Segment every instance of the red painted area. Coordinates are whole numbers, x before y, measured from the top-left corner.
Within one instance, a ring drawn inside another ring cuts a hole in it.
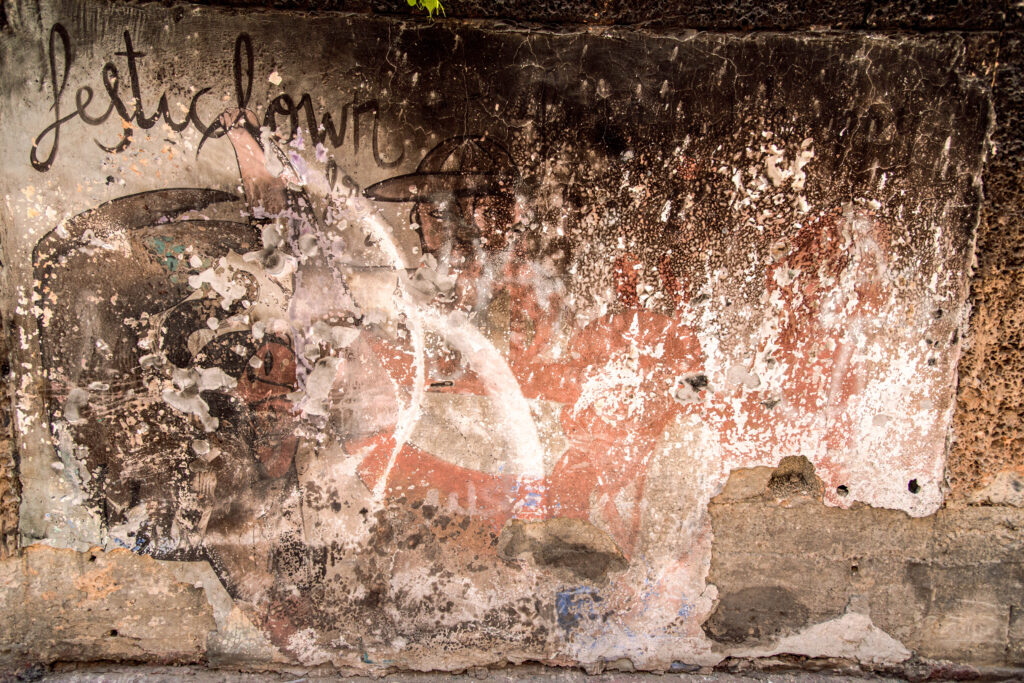
[[[669,394],[677,377],[700,371],[700,347],[693,332],[665,315],[644,311],[629,311],[600,318],[575,335],[565,362],[541,363],[530,349],[514,349],[510,365],[526,397],[562,402],[560,423],[570,445],[545,482],[516,480],[512,475],[494,476],[455,465],[406,443],[402,447],[386,484],[390,494],[416,498],[435,488],[444,501],[454,495],[461,506],[492,521],[497,529],[511,517],[536,518],[538,509],[546,516],[590,519],[593,500],[602,500],[603,513],[623,549],[631,546],[639,524],[639,511],[622,520],[613,501],[622,490],[633,485],[636,502],[642,498],[648,460],[665,428],[680,410],[693,410],[690,406],[680,406]],[[638,408],[627,410],[613,399],[601,410],[593,403],[577,409],[587,381],[594,378],[610,362],[632,362],[631,372],[643,380],[628,390],[644,398]],[[376,487],[396,446],[392,431],[347,446],[350,451],[366,453],[358,471],[370,488]],[[393,381],[409,385],[413,377],[411,353],[387,347],[379,339],[375,344]],[[441,391],[457,393],[483,393],[479,377],[472,375]]]
[[[259,347],[253,356],[261,361],[259,368],[249,366],[239,379],[235,389],[236,394],[245,401],[252,412],[257,433],[253,448],[255,457],[262,465],[267,476],[277,478],[284,475],[290,467],[298,447],[298,437],[294,434],[295,422],[293,404],[285,396],[296,388],[296,364],[294,354],[290,346],[280,340],[269,340]]]
[[[769,402],[761,392],[719,386],[710,392],[697,383],[699,401],[684,404],[672,397],[683,378],[699,376],[703,369],[702,351],[694,330],[665,315],[636,309],[601,317],[574,334],[567,353],[558,363],[539,360],[553,325],[529,288],[513,285],[516,315],[511,319],[509,364],[525,397],[561,402],[560,424],[570,446],[543,482],[517,480],[510,475],[495,476],[460,467],[406,443],[401,447],[387,483],[388,492],[416,498],[435,488],[443,501],[452,498],[498,528],[511,517],[565,517],[589,519],[598,514],[623,550],[629,552],[638,533],[649,462],[668,426],[683,413],[697,413],[717,433],[724,453],[736,461],[767,460],[779,454],[799,454],[809,440],[824,439],[824,469],[837,467],[831,458],[849,445],[854,425],[849,403],[864,388],[864,372],[855,357],[849,333],[858,316],[876,313],[884,301],[881,274],[886,257],[888,234],[874,222],[867,234],[855,235],[837,211],[809,223],[786,245],[784,254],[766,270],[766,291],[770,297],[777,294],[779,329],[774,339],[773,361],[787,367],[782,395]],[[395,448],[393,432],[386,432],[349,447],[365,454],[359,473],[370,488],[377,485]],[[373,343],[390,377],[386,380],[411,389],[412,353],[377,339]],[[635,259],[622,257],[615,264],[622,303],[634,302],[638,279]],[[588,398],[587,388],[618,366],[636,381],[628,386],[612,386]],[[450,393],[484,394],[480,378],[469,369],[454,385],[435,390]],[[663,263],[661,282],[678,301],[682,289]],[[735,451],[735,444],[756,444],[753,460],[748,450]],[[843,278],[854,287],[848,292],[839,285]],[[623,516],[616,498],[632,511]],[[834,322],[822,322],[827,313]]]
[[[837,210],[811,221],[781,248],[785,253],[766,269],[766,291],[769,301],[776,299],[779,307],[767,313],[779,316],[779,332],[771,341],[775,349],[758,348],[787,370],[781,393],[768,402],[761,392],[743,393],[735,389],[719,398],[740,398],[739,407],[721,400],[709,406],[725,455],[754,464],[746,453],[736,452],[736,444],[749,443],[751,434],[757,435],[759,456],[805,455],[808,441],[820,441],[816,461],[817,468],[841,476],[839,459],[854,437],[853,401],[864,390],[867,378],[862,354],[856,353],[856,343],[852,336],[866,317],[879,313],[887,297],[883,275],[888,257],[889,234],[886,226],[866,216],[860,222],[869,229],[858,235]]]
[[[505,260],[495,257],[508,243],[500,216],[501,193],[466,196],[453,203],[417,202],[425,253],[432,253],[450,238],[449,265],[457,272],[454,307],[476,313],[486,278],[490,292],[505,290],[510,298],[506,361],[525,398],[560,403],[559,423],[569,446],[543,480],[464,468],[395,438],[395,425],[345,446],[362,457],[358,472],[368,487],[406,498],[420,498],[432,491],[498,528],[510,518],[570,517],[591,520],[597,515],[627,553],[638,535],[649,464],[669,426],[683,414],[697,414],[719,441],[723,455],[732,465],[765,463],[784,455],[802,455],[813,442],[815,459],[824,471],[836,471],[855,431],[851,405],[865,386],[865,372],[852,335],[862,318],[878,313],[886,298],[884,274],[889,238],[885,228],[865,215],[850,221],[837,210],[809,219],[796,234],[763,250],[772,255],[764,276],[765,304],[759,315],[773,324],[754,351],[763,367],[781,367],[782,379],[769,391],[753,386],[709,385],[697,332],[676,318],[643,309],[641,298],[643,264],[634,253],[621,253],[611,266],[619,312],[605,315],[574,332],[556,362],[549,353],[564,321],[558,294],[539,294],[537,283],[563,274],[542,273],[520,243]],[[286,353],[261,348],[276,365],[276,378],[247,376],[237,390],[258,412],[267,437],[260,440],[256,455],[270,476],[280,476],[289,468],[297,441],[285,431],[289,406],[283,394],[295,383],[294,365],[288,375]],[[247,195],[270,207],[291,207],[297,202],[281,179],[266,177],[261,152],[239,125],[228,130],[236,149]],[[426,370],[429,391],[486,396],[486,383],[454,351],[443,350],[429,358]],[[366,333],[363,340],[380,360],[381,375],[373,380],[411,396],[415,379],[414,357],[408,343]],[[686,305],[683,274],[675,273],[667,253],[655,265],[662,296],[679,310]],[[697,171],[689,159],[677,171],[688,178]],[[489,268],[503,262],[496,276]]]

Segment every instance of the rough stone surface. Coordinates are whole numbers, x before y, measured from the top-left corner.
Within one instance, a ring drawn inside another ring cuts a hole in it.
[[[44,680],[72,683],[100,681],[104,683],[133,683],[143,681],[161,683],[179,681],[238,683],[270,683],[280,681],[306,680],[306,676],[299,676],[295,673],[250,673],[214,672],[192,667],[95,667],[89,668],[55,671],[46,675]],[[723,673],[701,674],[665,674],[621,673],[587,674],[581,671],[552,669],[526,665],[502,670],[475,670],[464,673],[460,678],[488,683],[502,683],[510,681],[544,681],[554,683],[576,683],[584,681],[611,682],[624,680],[637,683],[678,681],[682,683],[755,683],[766,680],[765,675],[750,675]],[[892,678],[818,674],[786,673],[773,673],[768,680],[774,683],[855,683],[867,680],[886,682],[898,680]],[[435,673],[396,673],[388,676],[387,680],[405,683],[435,683],[452,680],[451,674]],[[308,677],[314,680],[342,680],[353,683],[371,683],[378,679],[356,676],[339,679],[329,675],[320,676],[313,674]]]
[[[1021,135],[1024,106],[1024,44],[1016,33],[975,39],[978,62],[990,68],[998,122],[993,137],[995,151],[986,168],[984,218],[979,227],[976,269],[971,281],[972,313],[966,347],[960,365],[958,398],[953,441],[946,471],[954,501],[1013,502],[1019,506],[1024,485],[1024,395],[1019,389],[1024,381],[1024,307],[1020,306],[1024,292],[1024,201],[1020,180],[1024,171],[1024,140]]]
[[[752,30],[833,29],[858,30],[910,29],[919,30],[1000,30],[1020,27],[1024,22],[1024,13],[1019,5],[1009,0],[896,0],[888,1],[799,0],[760,2],[756,0],[700,0],[682,3],[614,0],[493,0],[452,0],[444,3],[446,19],[492,19],[553,24],[638,25],[649,28],[736,31]],[[424,11],[408,7],[406,3],[386,0],[202,0],[201,4],[241,8],[272,8],[319,12],[327,11],[362,12],[423,19]]]
[[[72,550],[35,546],[26,549],[19,557],[0,562],[0,674],[29,665],[57,662],[132,661],[159,663],[189,663],[205,661],[208,634],[216,628],[211,609],[200,587],[180,583],[165,564],[124,551],[80,553]]]
[[[18,548],[19,532],[18,528],[19,482],[16,466],[15,442],[13,432],[13,423],[11,418],[12,394],[10,384],[11,373],[10,362],[10,330],[7,324],[7,315],[0,318],[0,396],[0,560],[14,555]]]

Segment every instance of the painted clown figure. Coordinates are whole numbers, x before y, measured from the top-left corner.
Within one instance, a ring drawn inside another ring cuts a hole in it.
[[[422,594],[422,557],[444,558],[459,580],[465,566],[532,603],[536,573],[519,571],[526,553],[538,570],[561,576],[570,591],[555,601],[598,594],[624,633],[657,616],[667,643],[681,633],[700,641],[700,618],[714,603],[705,581],[710,545],[709,503],[733,468],[775,464],[785,455],[806,455],[832,491],[842,483],[871,376],[867,348],[889,303],[890,230],[863,210],[820,212],[795,230],[787,224],[755,246],[764,289],[749,361],[727,364],[704,327],[678,281],[695,275],[657,264],[671,314],[646,308],[637,294],[640,258],[609,249],[615,293],[600,312],[577,310],[568,287],[575,260],[570,239],[547,236],[520,221],[522,181],[510,154],[491,137],[448,138],[426,154],[415,171],[375,183],[360,197],[335,193],[298,154],[259,128],[253,113],[236,109],[220,119],[238,164],[245,205],[226,191],[181,188],[123,197],[75,217],[40,241],[35,254],[39,280],[70,303],[56,312],[74,330],[79,300],[116,301],[121,291],[100,289],[117,269],[132,274],[133,289],[160,294],[117,313],[116,319],[137,318],[138,334],[101,369],[50,380],[93,387],[108,369],[131,376],[128,393],[108,400],[132,413],[128,422],[76,419],[87,391],[69,389],[61,410],[76,438],[94,443],[95,495],[102,498],[111,542],[162,558],[207,558],[242,609],[282,648],[299,652],[309,629],[332,623],[354,644],[369,613],[385,631],[434,598]],[[124,233],[125,251],[101,252],[88,283],[66,279],[62,258],[93,258],[85,234],[107,237]],[[170,410],[180,429],[142,440],[134,424]],[[409,231],[392,228],[371,202],[411,205]],[[164,266],[178,241],[194,274],[180,279]],[[479,595],[467,590],[453,622],[456,627],[478,611]],[[213,219],[191,225],[192,214],[218,204],[222,214],[247,221]],[[424,610],[416,628],[435,629],[433,608]],[[72,348],[95,346],[84,330]],[[44,354],[61,347],[45,338]]]
[[[519,172],[509,153],[491,137],[470,135],[446,139],[426,154],[415,171],[370,185],[363,194],[376,202],[411,204],[409,226],[415,231],[417,264],[403,256],[394,232],[363,198],[350,198],[369,244],[394,260],[381,266],[355,264],[304,195],[290,188],[303,184],[285,156],[276,177],[253,131],[235,123],[229,130],[252,211],[277,218],[263,228],[281,227],[280,242],[296,255],[288,316],[296,357],[295,410],[324,421],[321,437],[340,446],[374,499],[423,500],[468,514],[498,533],[512,519],[528,522],[570,518],[589,524],[613,541],[617,552],[631,558],[641,534],[648,474],[673,425],[692,417],[717,445],[699,458],[716,459],[713,470],[770,463],[826,434],[829,451],[839,458],[852,433],[850,411],[863,384],[846,329],[878,308],[885,261],[885,235],[865,219],[834,214],[805,226],[765,275],[783,314],[761,343],[782,376],[782,393],[768,395],[770,387],[736,388],[709,380],[698,333],[681,320],[686,298],[669,273],[659,273],[677,308],[671,315],[642,307],[625,277],[608,312],[584,320],[570,304],[566,284],[571,244],[537,235],[520,222]],[[841,278],[849,280],[860,301],[854,305],[829,294]],[[808,344],[832,337],[828,349],[807,357]],[[291,462],[268,457],[265,466],[284,473]],[[322,330],[341,331],[345,341],[333,348]],[[798,265],[820,259],[819,269]],[[616,266],[628,276],[625,259]]]
[[[598,516],[620,550],[628,554],[638,531],[647,464],[668,424],[681,411],[696,409],[696,403],[677,400],[680,384],[700,390],[701,351],[695,335],[676,320],[651,311],[630,309],[600,317],[579,329],[573,326],[574,314],[566,307],[560,266],[567,259],[565,249],[545,247],[519,226],[514,190],[519,175],[506,150],[487,137],[463,137],[447,140],[428,153],[416,172],[376,183],[364,192],[376,201],[413,203],[410,222],[418,229],[423,256],[450,277],[450,288],[429,302],[452,327],[429,336],[421,414],[410,428],[396,422],[345,446],[350,452],[363,454],[359,470],[368,487],[409,496],[431,494],[489,520],[496,531],[512,518],[528,521],[567,517],[590,522]],[[402,401],[414,396],[415,352],[411,345],[380,339],[372,343],[387,383],[399,387]],[[477,333],[466,334],[456,320],[470,320]],[[620,513],[622,495],[632,496],[626,515]]]
[[[561,518],[585,520],[608,532],[624,555],[630,556],[640,535],[649,468],[673,425],[691,416],[716,445],[705,453],[687,456],[720,459],[711,469],[772,464],[784,455],[807,455],[824,466],[830,478],[843,477],[841,461],[854,436],[854,414],[865,377],[855,353],[857,331],[882,310],[888,243],[886,231],[868,215],[827,212],[773,249],[783,249],[765,271],[767,298],[777,304],[764,314],[778,323],[765,331],[756,355],[779,375],[774,383],[735,386],[727,377],[711,386],[697,332],[678,315],[688,305],[676,279],[658,269],[664,289],[675,298],[676,312],[670,316],[642,307],[630,286],[619,286],[612,311],[581,324],[565,298],[566,245],[555,256],[518,223],[515,165],[503,147],[485,136],[447,139],[428,153],[415,172],[379,182],[364,192],[375,201],[412,203],[410,224],[419,231],[422,254],[450,278],[451,286],[426,305],[469,322],[481,335],[470,346],[490,346],[482,361],[455,329],[434,328],[423,380],[423,411],[407,429],[395,422],[346,445],[362,457],[359,472],[369,488],[414,496],[431,494],[489,520],[497,530],[511,518],[530,521]],[[388,380],[410,402],[415,378],[412,347],[378,340],[374,346]],[[508,415],[524,398],[528,414]],[[629,285],[627,268],[618,263],[622,281]],[[768,374],[755,362],[746,372]]]

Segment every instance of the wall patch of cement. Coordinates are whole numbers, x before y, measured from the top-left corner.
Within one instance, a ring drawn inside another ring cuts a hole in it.
[[[199,587],[181,583],[166,564],[123,551],[80,553],[72,550],[33,545],[19,557],[0,561],[0,611],[5,616],[0,623],[0,664],[7,666],[54,662],[125,661],[172,663],[205,662],[208,634],[216,628],[211,608]]]
[[[901,512],[861,506],[845,510],[823,506],[811,486],[782,492],[766,483],[773,472],[765,468],[735,472],[721,495],[709,506],[715,538],[709,581],[719,588],[719,601],[705,628],[723,651],[747,656],[751,653],[808,653],[801,648],[818,647],[820,655],[858,659],[856,629],[846,630],[847,654],[828,653],[829,643],[816,640],[814,629],[854,614],[864,618],[894,643],[875,642],[862,653],[880,657],[888,652],[887,664],[898,663],[913,654],[979,666],[1024,663],[1024,644],[1018,624],[1024,587],[1024,511],[1014,507],[975,506],[943,509],[931,517],[911,518]],[[879,639],[878,633],[870,631],[864,634]]]

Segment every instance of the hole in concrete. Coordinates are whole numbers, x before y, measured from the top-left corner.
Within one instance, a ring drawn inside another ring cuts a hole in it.
[[[694,391],[699,391],[706,388],[709,384],[707,376],[703,374],[699,374],[685,378],[685,381],[692,387]]]
[[[848,495],[849,491],[848,487],[845,485],[839,485],[836,489],[836,494],[841,497],[844,497]]]
[[[799,495],[821,495],[822,489],[822,483],[816,475],[813,464],[803,456],[789,456],[783,458],[769,480],[767,488],[770,494],[778,498],[789,497]]]
[[[912,494],[916,494],[920,492],[921,488],[916,479],[911,479],[908,483],[908,489]]]

